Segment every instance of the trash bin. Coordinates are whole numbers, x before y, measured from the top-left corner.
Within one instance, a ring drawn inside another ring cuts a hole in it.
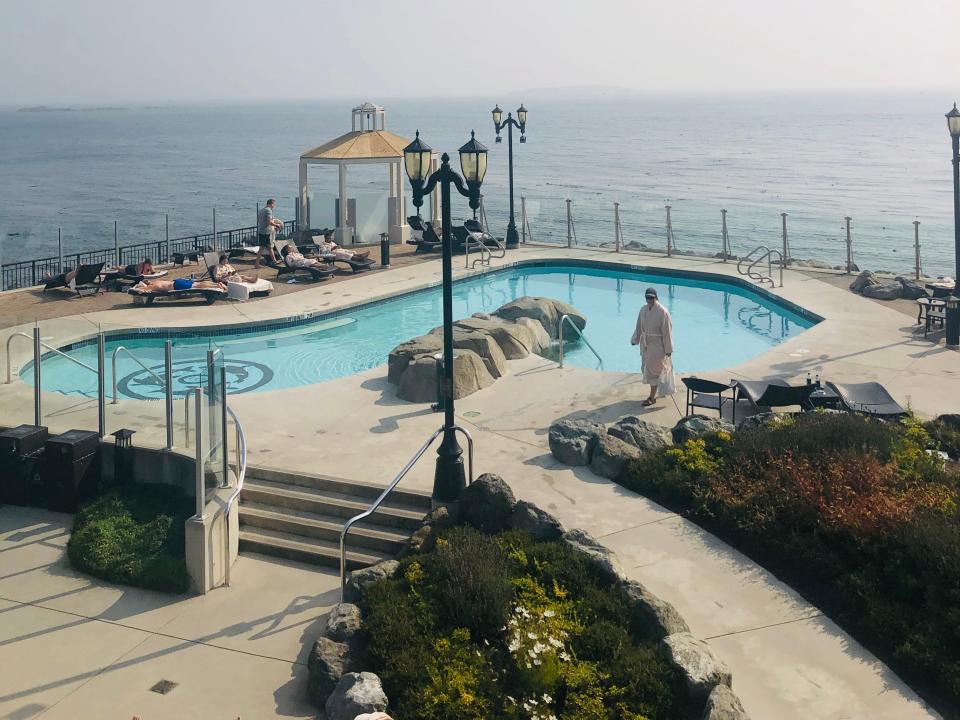
[[[100,437],[96,431],[72,430],[50,438],[46,441],[42,474],[42,480],[45,504],[49,509],[64,512],[74,512],[80,500],[95,496],[99,488],[101,476],[100,459]]]
[[[28,425],[19,426],[0,432],[0,503],[27,505],[36,501],[37,484],[36,479],[38,461],[49,435],[47,427]]]

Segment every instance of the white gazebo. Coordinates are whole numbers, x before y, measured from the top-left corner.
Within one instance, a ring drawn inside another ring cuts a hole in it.
[[[342,245],[354,242],[355,228],[348,224],[347,167],[352,164],[386,163],[389,168],[388,232],[391,243],[401,243],[409,238],[409,228],[405,218],[403,151],[410,141],[385,129],[385,111],[383,107],[368,102],[352,109],[352,131],[305,152],[300,156],[299,171],[299,216],[302,228],[311,228],[308,200],[308,165],[337,165],[339,170],[339,199],[336,236],[337,243]],[[435,155],[432,162],[435,169],[437,161]]]

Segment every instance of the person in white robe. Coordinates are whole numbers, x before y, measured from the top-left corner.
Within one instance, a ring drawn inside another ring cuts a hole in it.
[[[639,345],[641,353],[643,382],[650,385],[650,394],[643,402],[644,407],[656,403],[658,383],[666,366],[672,370],[671,357],[673,352],[672,321],[669,312],[659,303],[656,288],[648,287],[645,292],[646,303],[639,312],[634,333],[631,339],[631,345]]]

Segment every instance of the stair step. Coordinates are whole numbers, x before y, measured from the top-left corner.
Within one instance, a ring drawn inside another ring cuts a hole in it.
[[[339,544],[340,535],[345,518],[327,514],[317,514],[300,510],[263,504],[258,502],[243,502],[239,508],[239,520],[241,527],[273,530],[310,539],[317,539]],[[363,522],[353,526],[347,536],[347,548],[368,549],[392,555],[400,551],[409,537],[409,533],[391,528]]]
[[[290,485],[259,479],[250,479],[245,482],[241,497],[241,504],[251,502],[283,508],[303,511],[320,515],[330,515],[347,519],[364,511],[369,507],[371,500],[341,493]],[[391,497],[367,520],[370,524],[410,530],[416,530],[425,513],[423,509],[395,502]]]
[[[367,498],[371,501],[380,495],[385,487],[331,476],[301,472],[294,472],[258,467],[248,467],[246,478],[263,480],[276,483],[338,493],[349,496]],[[430,494],[411,490],[398,488],[389,495],[391,501],[422,510],[423,515],[431,509]]]
[[[240,550],[259,553],[312,564],[338,568],[340,563],[339,546],[334,543],[262,528],[253,529],[248,526],[241,529],[239,535]],[[347,571],[370,566],[388,558],[388,556],[374,551],[359,551],[355,549],[348,549],[346,555],[346,567]]]

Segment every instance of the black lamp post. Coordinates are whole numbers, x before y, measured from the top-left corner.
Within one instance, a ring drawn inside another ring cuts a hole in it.
[[[475,139],[473,131],[470,140],[459,149],[463,178],[450,167],[448,153],[442,154],[440,167],[434,174],[429,172],[432,149],[421,140],[417,131],[415,140],[404,149],[405,166],[413,191],[413,204],[419,211],[424,197],[432,192],[439,183],[441,195],[442,239],[443,366],[443,380],[440,388],[445,413],[443,438],[438,453],[432,498],[435,504],[443,504],[456,501],[466,484],[462,453],[456,437],[454,412],[453,379],[452,254],[451,185],[462,195],[469,198],[469,205],[474,211],[479,207],[481,186],[487,167],[487,148]]]
[[[947,301],[946,320],[946,344],[954,346],[960,345],[960,111],[955,103],[953,107],[946,115],[948,129],[952,139],[955,236],[955,256],[954,289],[951,298]]]
[[[508,130],[508,156],[509,192],[509,221],[506,236],[506,248],[511,249],[517,248],[519,244],[519,238],[515,223],[514,200],[512,129],[516,127],[521,131],[520,143],[525,143],[525,127],[527,119],[527,109],[521,104],[517,111],[517,120],[513,118],[512,113],[508,113],[507,119],[503,122],[503,112],[498,105],[493,109],[492,115],[496,131],[496,143],[501,142],[500,131],[505,125]]]

